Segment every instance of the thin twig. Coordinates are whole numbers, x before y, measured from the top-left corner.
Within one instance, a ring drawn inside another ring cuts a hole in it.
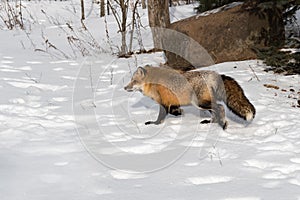
[[[112,86],[113,82],[114,74],[113,73],[114,69],[115,68],[111,67],[110,72],[111,76],[110,79],[110,83]]]
[[[251,66],[250,64],[249,67],[253,73],[257,80],[258,81],[260,82],[260,80],[256,74],[254,70]]]

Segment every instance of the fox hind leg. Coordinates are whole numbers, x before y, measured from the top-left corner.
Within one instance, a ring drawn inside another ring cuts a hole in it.
[[[212,113],[212,121],[213,123],[217,123],[225,130],[227,128],[228,122],[226,121],[225,114],[225,110],[223,105],[219,104],[216,104],[212,106],[211,115]]]
[[[211,120],[205,120],[201,121],[202,124],[211,123],[218,123],[224,130],[227,128],[227,124],[228,124],[225,118],[225,110],[223,106],[224,105],[218,104],[213,100],[203,100],[200,102],[198,102],[198,108],[201,109],[209,110],[212,116]]]

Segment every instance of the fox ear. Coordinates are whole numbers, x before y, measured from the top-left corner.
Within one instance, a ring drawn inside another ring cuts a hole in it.
[[[142,76],[145,76],[147,72],[146,69],[145,69],[142,67],[138,67],[137,71],[135,72],[138,74]]]

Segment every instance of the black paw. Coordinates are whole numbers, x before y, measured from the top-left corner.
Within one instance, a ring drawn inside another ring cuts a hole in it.
[[[223,130],[227,129],[228,124],[227,120],[223,125],[223,127],[222,125]]]
[[[171,106],[169,110],[169,113],[175,116],[179,116],[183,114],[183,109],[179,108],[181,107],[175,106]]]
[[[204,124],[212,123],[212,121],[210,120],[204,120],[199,123]]]
[[[148,121],[144,123],[146,124],[144,125],[148,125],[153,124],[157,125],[161,124],[161,122],[153,121]]]

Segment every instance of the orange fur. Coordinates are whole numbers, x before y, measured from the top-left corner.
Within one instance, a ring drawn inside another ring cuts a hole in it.
[[[197,94],[198,99],[197,97],[198,103],[199,105],[206,108],[210,108],[211,107],[211,103],[215,101],[212,98],[211,94],[208,90],[208,89],[203,90],[205,91],[201,91],[201,93]]]
[[[156,85],[157,91],[161,99],[161,104],[166,106],[175,105],[180,105],[180,103],[178,97],[171,91],[167,88],[161,85],[157,85],[157,87]]]
[[[192,102],[191,101],[190,95],[186,95],[178,96],[169,89],[166,87],[162,85],[148,83],[144,85],[143,91],[144,95],[145,95],[153,99],[158,103],[167,107],[172,106],[170,105],[177,106],[184,105],[188,105]]]

